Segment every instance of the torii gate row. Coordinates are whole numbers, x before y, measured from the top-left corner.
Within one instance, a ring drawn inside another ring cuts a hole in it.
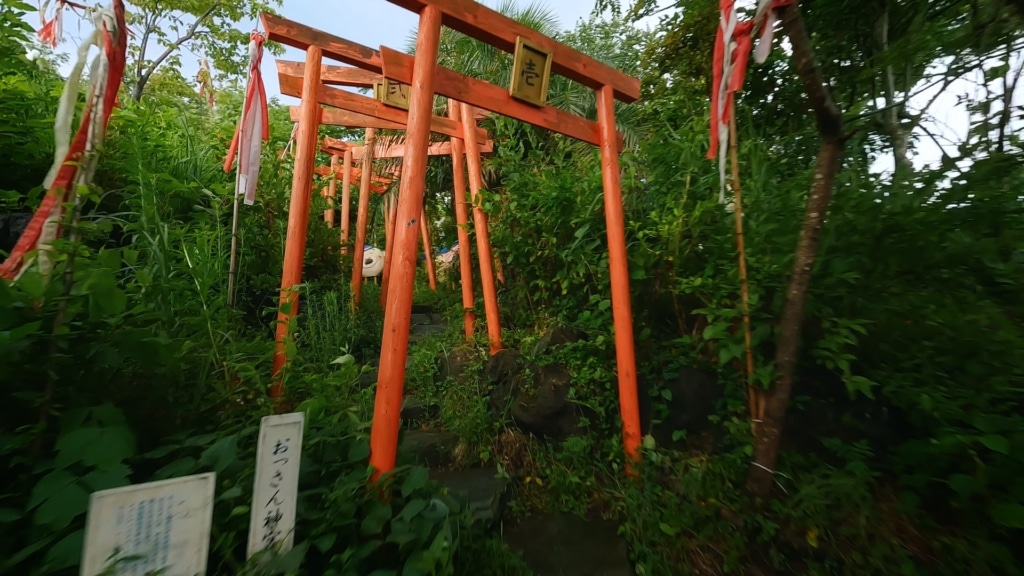
[[[355,147],[349,142],[326,136],[321,150],[336,159],[339,155],[350,154],[353,159],[361,159],[366,151],[366,147]],[[431,246],[429,229],[425,213],[420,228],[423,238],[423,249],[426,254],[427,278],[431,290],[437,290],[437,273],[432,255],[433,251]],[[395,158],[403,158],[406,147],[401,143],[392,143],[392,145],[382,145],[379,141],[373,154],[374,159]],[[392,232],[394,228],[395,206],[387,205],[385,209],[385,260],[389,262],[388,257]],[[428,156],[450,156],[452,152],[452,142],[433,142],[427,150]],[[386,265],[382,280],[381,299],[386,298],[390,275]],[[480,148],[481,153],[488,154],[494,150],[494,141],[487,140]],[[333,222],[335,209],[327,209],[324,217],[325,221]],[[319,166],[315,169],[317,174],[326,175],[332,172],[330,168]],[[326,190],[325,195],[332,199],[336,196],[332,190]],[[343,217],[347,212],[344,198],[342,208]],[[384,176],[374,176],[384,181],[392,181]],[[365,227],[366,222],[356,222],[357,227]],[[348,235],[342,234],[342,242],[346,240]],[[334,170],[335,174],[342,174],[342,170]],[[323,119],[329,116],[326,110]],[[466,338],[473,337],[471,332]]]
[[[320,122],[351,128],[395,129],[404,130],[407,112],[384,105],[376,99],[325,86],[324,75],[336,84],[354,87],[367,87],[367,83],[377,83],[384,77],[347,67],[332,67],[328,74],[322,74],[317,97],[320,103],[334,107],[320,110]],[[496,287],[493,283],[493,269],[486,215],[479,208],[474,213],[474,226],[477,236],[485,304],[488,332],[492,354],[501,348],[500,322],[497,304]],[[470,120],[460,119],[449,114],[449,118],[431,116],[431,130],[440,134],[452,136],[454,140],[465,133],[465,125],[471,126],[479,147],[476,160],[470,162],[471,178],[474,168],[479,174],[479,155],[493,151],[493,143],[489,140],[485,130],[476,126],[475,120],[486,116],[477,112]],[[302,98],[304,79],[291,73],[304,68],[302,63],[281,61],[277,63],[279,74],[279,84],[283,94]],[[467,339],[471,339],[476,326],[471,281],[471,264],[467,261],[467,271],[463,272],[464,323]],[[390,276],[391,251],[386,248],[385,262],[382,280],[381,303],[385,308]],[[357,306],[361,296],[361,278],[357,278],[354,268],[352,281],[353,301]],[[425,247],[429,247],[429,232],[424,215],[421,214],[420,225]],[[431,259],[427,262],[428,276],[432,289],[436,289],[436,271],[432,271],[434,264]],[[357,238],[353,259],[361,262],[363,245],[357,230]],[[464,176],[461,171],[454,178],[464,190]],[[299,117],[300,109],[292,107],[291,114],[294,120]],[[343,198],[342,219],[345,223],[347,201]],[[468,238],[460,237],[460,246],[468,246]],[[390,219],[386,216],[384,221],[388,224],[396,217],[393,210]],[[461,229],[465,227],[466,221],[457,221]],[[347,231],[342,229],[343,240],[347,241]],[[446,148],[442,145],[434,151],[443,152]]]
[[[278,62],[281,93],[299,97],[308,102],[306,86],[316,86],[316,102],[335,107],[324,109],[315,106],[318,123],[334,123],[350,128],[367,128],[367,138],[361,156],[366,156],[365,149],[375,150],[375,129],[404,129],[407,124],[408,112],[386,106],[375,99],[326,86],[318,80],[311,83],[304,78],[287,75],[289,71],[303,64]],[[298,298],[290,288],[300,281],[301,261],[295,267],[287,267],[282,277],[282,310],[279,314],[272,395],[281,395],[280,378],[286,359],[284,352],[290,317],[297,312]],[[361,188],[353,262],[361,262],[365,238],[365,226],[368,219],[369,197],[367,177],[363,176]],[[491,282],[490,290],[485,290],[485,306],[488,312],[488,331],[492,338],[492,347],[500,345],[496,290]],[[466,133],[463,122],[455,119],[431,116],[431,128],[442,134],[462,136]],[[346,86],[365,87],[382,79],[379,75],[350,73],[353,69],[341,68],[336,73],[346,75],[342,81]],[[486,244],[486,250],[478,249],[482,263],[482,274],[490,274],[490,251],[485,218],[477,223],[478,244]],[[475,321],[473,314],[472,287],[463,287],[467,334],[470,339]],[[474,119],[469,120],[471,139],[482,141],[481,150],[490,151],[493,147],[484,130],[475,126]],[[352,288],[354,306],[358,305],[362,287],[361,268],[353,265]],[[342,240],[348,242],[346,211],[351,199],[345,196],[351,186],[343,181],[342,218]],[[386,249],[382,296],[386,294],[391,268],[389,259],[393,250]],[[304,241],[305,227],[289,227],[295,242]],[[429,247],[428,230],[421,211],[420,225],[425,247]],[[355,156],[354,151],[341,151],[348,171]],[[393,206],[390,218],[385,217],[386,230],[393,229],[392,222],[397,215],[397,206]],[[301,133],[303,109],[292,110],[293,119],[299,121]],[[464,270],[463,277],[471,282],[472,270]],[[432,287],[436,287],[436,272],[430,275]],[[293,188],[293,194],[308,196],[308,192],[297,190]],[[373,153],[362,164],[372,166]],[[299,169],[299,151],[296,147],[296,169]],[[435,262],[428,260],[428,275]]]
[[[383,47],[377,51],[273,15],[261,15],[268,38],[306,51],[303,77],[300,133],[307,138],[297,140],[298,151],[313,151],[322,61],[325,56],[411,86],[404,165],[405,177],[400,181],[393,286],[388,297],[372,429],[370,462],[376,478],[394,468],[398,440],[414,281],[417,239],[413,227],[422,208],[434,93],[597,145],[601,152],[604,200],[607,228],[620,406],[624,448],[631,461],[639,456],[640,432],[632,319],[618,155],[622,140],[615,127],[614,100],[630,103],[640,98],[640,81],[582,54],[479,3],[468,0],[388,0],[420,15],[414,58]],[[436,65],[442,25],[510,53],[529,42],[534,53],[542,54],[545,68],[595,90],[598,113],[597,123],[547,105],[532,106],[517,100],[501,88]],[[479,158],[476,138],[466,139],[467,159]],[[462,106],[463,125],[471,126],[472,110]],[[470,166],[472,188],[479,191],[479,182]]]
[[[485,129],[476,127],[475,121],[487,115],[466,107],[468,115],[453,114],[457,104],[449,107],[449,119],[430,115],[430,131],[452,137],[453,149],[464,151],[469,159],[467,166],[472,185],[470,198],[475,207],[473,215],[490,350],[493,355],[502,348],[502,343],[493,257],[487,227],[487,218],[476,200],[478,191],[484,190],[479,160],[480,154],[490,150]],[[368,82],[378,83],[383,77],[363,69],[356,71],[351,67],[328,66],[321,68],[321,85],[316,95],[319,102],[339,110],[325,109],[321,111],[321,122],[329,122],[350,128],[363,126],[384,129],[405,129],[408,116],[407,112],[387,106],[375,99],[323,85],[328,83],[352,87],[367,87]],[[284,95],[302,98],[304,77],[304,63],[281,61],[277,63],[280,89]],[[474,304],[470,272],[464,272],[460,255],[460,269],[462,273],[464,324],[467,339],[471,339],[475,328]],[[455,194],[457,220],[459,216],[459,203],[465,202],[462,152],[452,155],[457,190],[461,186],[463,200],[459,199],[459,191]],[[345,46],[353,55],[376,54],[372,49],[340,38],[328,37],[329,42]],[[464,126],[473,126],[475,138],[482,148],[474,153],[454,141],[467,139]],[[390,257],[386,250],[381,296],[382,307],[386,308],[386,297],[390,276]],[[553,108],[556,122],[568,122],[569,133],[573,133],[573,115]],[[283,21],[315,35],[323,33],[294,22]],[[354,303],[358,304],[361,289],[353,286]],[[361,259],[361,243],[357,241],[354,258]],[[469,246],[468,233],[465,238],[460,234],[460,246]],[[467,222],[456,221],[462,230]],[[297,112],[292,111],[293,121],[298,117]],[[498,267],[498,277],[502,277]],[[358,281],[353,277],[353,285]]]
[[[421,222],[424,250],[427,255],[426,262],[429,284],[432,290],[437,289],[437,278],[435,264],[432,257],[432,250],[425,212]],[[355,159],[361,159],[365,152],[365,146],[354,146],[348,143],[325,136],[322,150],[334,154],[350,152]],[[467,259],[465,277],[469,283],[469,303],[464,308],[464,319],[467,341],[472,339],[475,326],[475,317],[472,307],[472,272],[470,263]],[[378,143],[373,154],[374,159],[395,158],[403,158],[405,153],[406,144],[391,144],[384,147]],[[390,206],[386,212],[386,235],[385,262],[390,264],[391,232],[393,230],[396,206]],[[428,146],[428,156],[448,156],[453,154],[455,148],[452,142],[434,142]],[[389,284],[390,273],[386,265],[382,284],[381,299],[384,306]],[[493,141],[489,140],[479,147],[481,154],[489,154],[493,152]],[[464,192],[463,174],[459,173],[457,177]],[[466,223],[464,218],[458,224],[462,231]],[[494,304],[496,310],[496,294],[492,294]],[[359,227],[366,223],[357,223]],[[325,110],[324,118],[328,117]],[[460,259],[460,269],[462,264]]]
[[[325,86],[318,79],[315,83],[317,101],[337,109],[321,109],[316,105],[319,123],[335,124],[351,128],[362,127],[366,129],[366,145],[373,148],[377,129],[404,129],[407,124],[408,112],[387,106],[373,98]],[[302,64],[290,62],[278,62],[280,88],[283,94],[300,98],[304,102],[312,98],[305,97],[304,78],[290,75],[296,66],[303,68]],[[334,83],[354,87],[369,87],[383,79],[379,74],[368,74],[361,70],[353,75],[349,69],[338,71],[345,76],[340,81],[336,78]],[[281,313],[278,325],[277,348],[274,364],[274,375],[278,374],[283,367],[286,360],[283,343],[287,335],[287,315]],[[297,270],[285,266],[291,274],[283,274],[282,293],[288,292],[289,309],[297,308],[297,297],[290,288],[301,280],[301,261]],[[446,118],[431,116],[431,127],[440,133],[450,135],[462,135],[462,123]],[[368,219],[368,195],[369,186],[365,178],[361,183],[360,203],[356,221]],[[361,268],[353,265],[352,284],[353,307],[357,306],[361,298]],[[365,228],[362,235],[358,229],[353,250],[353,262],[362,262],[365,237]],[[342,210],[342,239],[347,242],[348,236],[345,208],[349,203],[343,197]],[[483,142],[487,141],[486,131],[474,125],[476,138]],[[275,378],[272,394],[280,394],[279,378]],[[293,120],[301,123],[302,107],[297,112],[292,112]],[[389,263],[385,261],[385,276],[389,271]],[[350,188],[343,184],[343,196]],[[296,147],[296,168],[299,162],[298,151]],[[300,234],[300,229],[295,229],[295,235]],[[368,161],[372,165],[372,153]],[[303,226],[301,233],[306,234]]]

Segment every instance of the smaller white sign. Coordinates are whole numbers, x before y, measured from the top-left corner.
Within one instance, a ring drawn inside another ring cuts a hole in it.
[[[116,564],[112,573],[121,576],[139,576],[158,572],[163,576],[205,576],[211,527],[216,478],[215,472],[95,492],[90,496],[80,576],[97,576]]]
[[[262,550],[276,546],[281,553],[289,550],[293,547],[299,472],[304,421],[304,412],[270,416],[262,418],[258,444],[247,554],[247,558]]]

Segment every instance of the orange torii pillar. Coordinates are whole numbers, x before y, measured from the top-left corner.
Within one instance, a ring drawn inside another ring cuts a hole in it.
[[[481,156],[478,143],[472,138],[464,138],[470,185],[470,197],[473,207],[474,224],[479,264],[490,350],[491,355],[495,354],[502,349],[501,328],[488,227],[488,219],[481,206],[484,188],[481,167]],[[463,103],[460,107],[463,127],[475,127],[473,108]]]
[[[325,197],[327,201],[327,207],[324,211],[323,216],[328,228],[333,228],[334,224],[337,186],[338,156],[332,153],[331,157],[329,177],[330,179],[327,187],[321,190],[321,196]]]
[[[356,241],[353,247],[353,266],[351,284],[353,312],[358,306],[361,298],[362,276],[362,267],[366,237],[366,224],[369,214],[369,204],[372,173],[373,151],[376,139],[376,130],[368,127],[365,132],[364,147],[361,168],[361,178],[357,219]],[[309,80],[305,78],[303,86],[304,91]],[[319,84],[319,75],[316,80]]]
[[[417,249],[417,221],[422,211],[434,90],[434,77],[441,30],[441,11],[435,7],[427,6],[421,11],[415,50],[416,60],[411,86],[403,168],[407,177],[401,179],[397,215],[394,258],[391,272],[393,288],[389,292],[385,312],[384,329],[377,390],[374,409],[370,461],[375,477],[394,468],[400,423],[405,365],[409,338]]]
[[[472,261],[469,241],[468,222],[468,212],[466,196],[465,155],[464,143],[462,139],[453,137],[451,141],[452,147],[451,155],[453,168],[453,199],[456,216],[463,309],[464,309],[464,330],[467,341],[471,341],[474,335],[476,318],[472,274]],[[460,104],[453,100],[449,100],[448,115],[454,120],[460,120]]]
[[[322,49],[314,44],[306,50],[305,71],[295,150],[295,162],[290,201],[277,323],[270,395],[278,399],[283,393],[283,369],[287,360],[287,345],[291,320],[298,312],[298,294],[293,288],[300,283],[305,250],[311,195],[311,191],[317,148],[320,108],[317,97],[317,91],[320,85],[320,70],[322,62]]]

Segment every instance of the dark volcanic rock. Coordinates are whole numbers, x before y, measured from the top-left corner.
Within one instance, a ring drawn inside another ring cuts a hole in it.
[[[673,432],[683,429],[692,435],[708,431],[709,426],[707,418],[714,413],[716,405],[723,395],[723,390],[717,380],[717,375],[712,372],[690,367],[682,367],[675,378],[660,383],[653,391],[657,397],[652,402],[665,403],[667,410],[661,417],[661,422],[652,427],[650,422],[658,416],[652,413],[649,383],[641,382],[640,387],[643,429],[650,430],[659,445],[671,445]],[[668,390],[671,399],[665,399],[661,395],[662,390]]]
[[[568,397],[571,384],[571,375],[562,367],[555,365],[539,366],[527,360],[517,350],[503,350],[490,358],[485,371],[491,386],[491,403],[493,408],[501,413],[510,412],[518,427],[524,431],[540,436],[563,438],[576,431],[578,420],[578,414]]]

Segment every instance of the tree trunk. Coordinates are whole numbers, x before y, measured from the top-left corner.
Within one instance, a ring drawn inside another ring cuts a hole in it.
[[[844,143],[842,115],[831,95],[823,75],[815,61],[814,52],[797,3],[778,9],[784,31],[790,39],[797,73],[805,89],[822,139],[790,279],[780,320],[775,363],[778,376],[773,388],[766,393],[764,416],[757,435],[748,480],[748,490],[757,497],[770,498],[774,491],[774,472],[799,356],[804,307],[834,181],[841,165]]]
[[[892,181],[895,186],[901,187],[909,181],[913,170],[913,166],[909,158],[909,148],[911,127],[902,125],[901,117],[905,115],[906,102],[901,105],[897,101],[895,75],[892,64],[885,66],[884,73],[884,90],[886,105],[886,109],[882,116],[882,123],[890,142],[894,159],[894,172]],[[889,8],[886,7],[877,25],[877,35],[881,51],[884,55],[889,50]],[[910,80],[908,71],[906,96],[910,94]]]

